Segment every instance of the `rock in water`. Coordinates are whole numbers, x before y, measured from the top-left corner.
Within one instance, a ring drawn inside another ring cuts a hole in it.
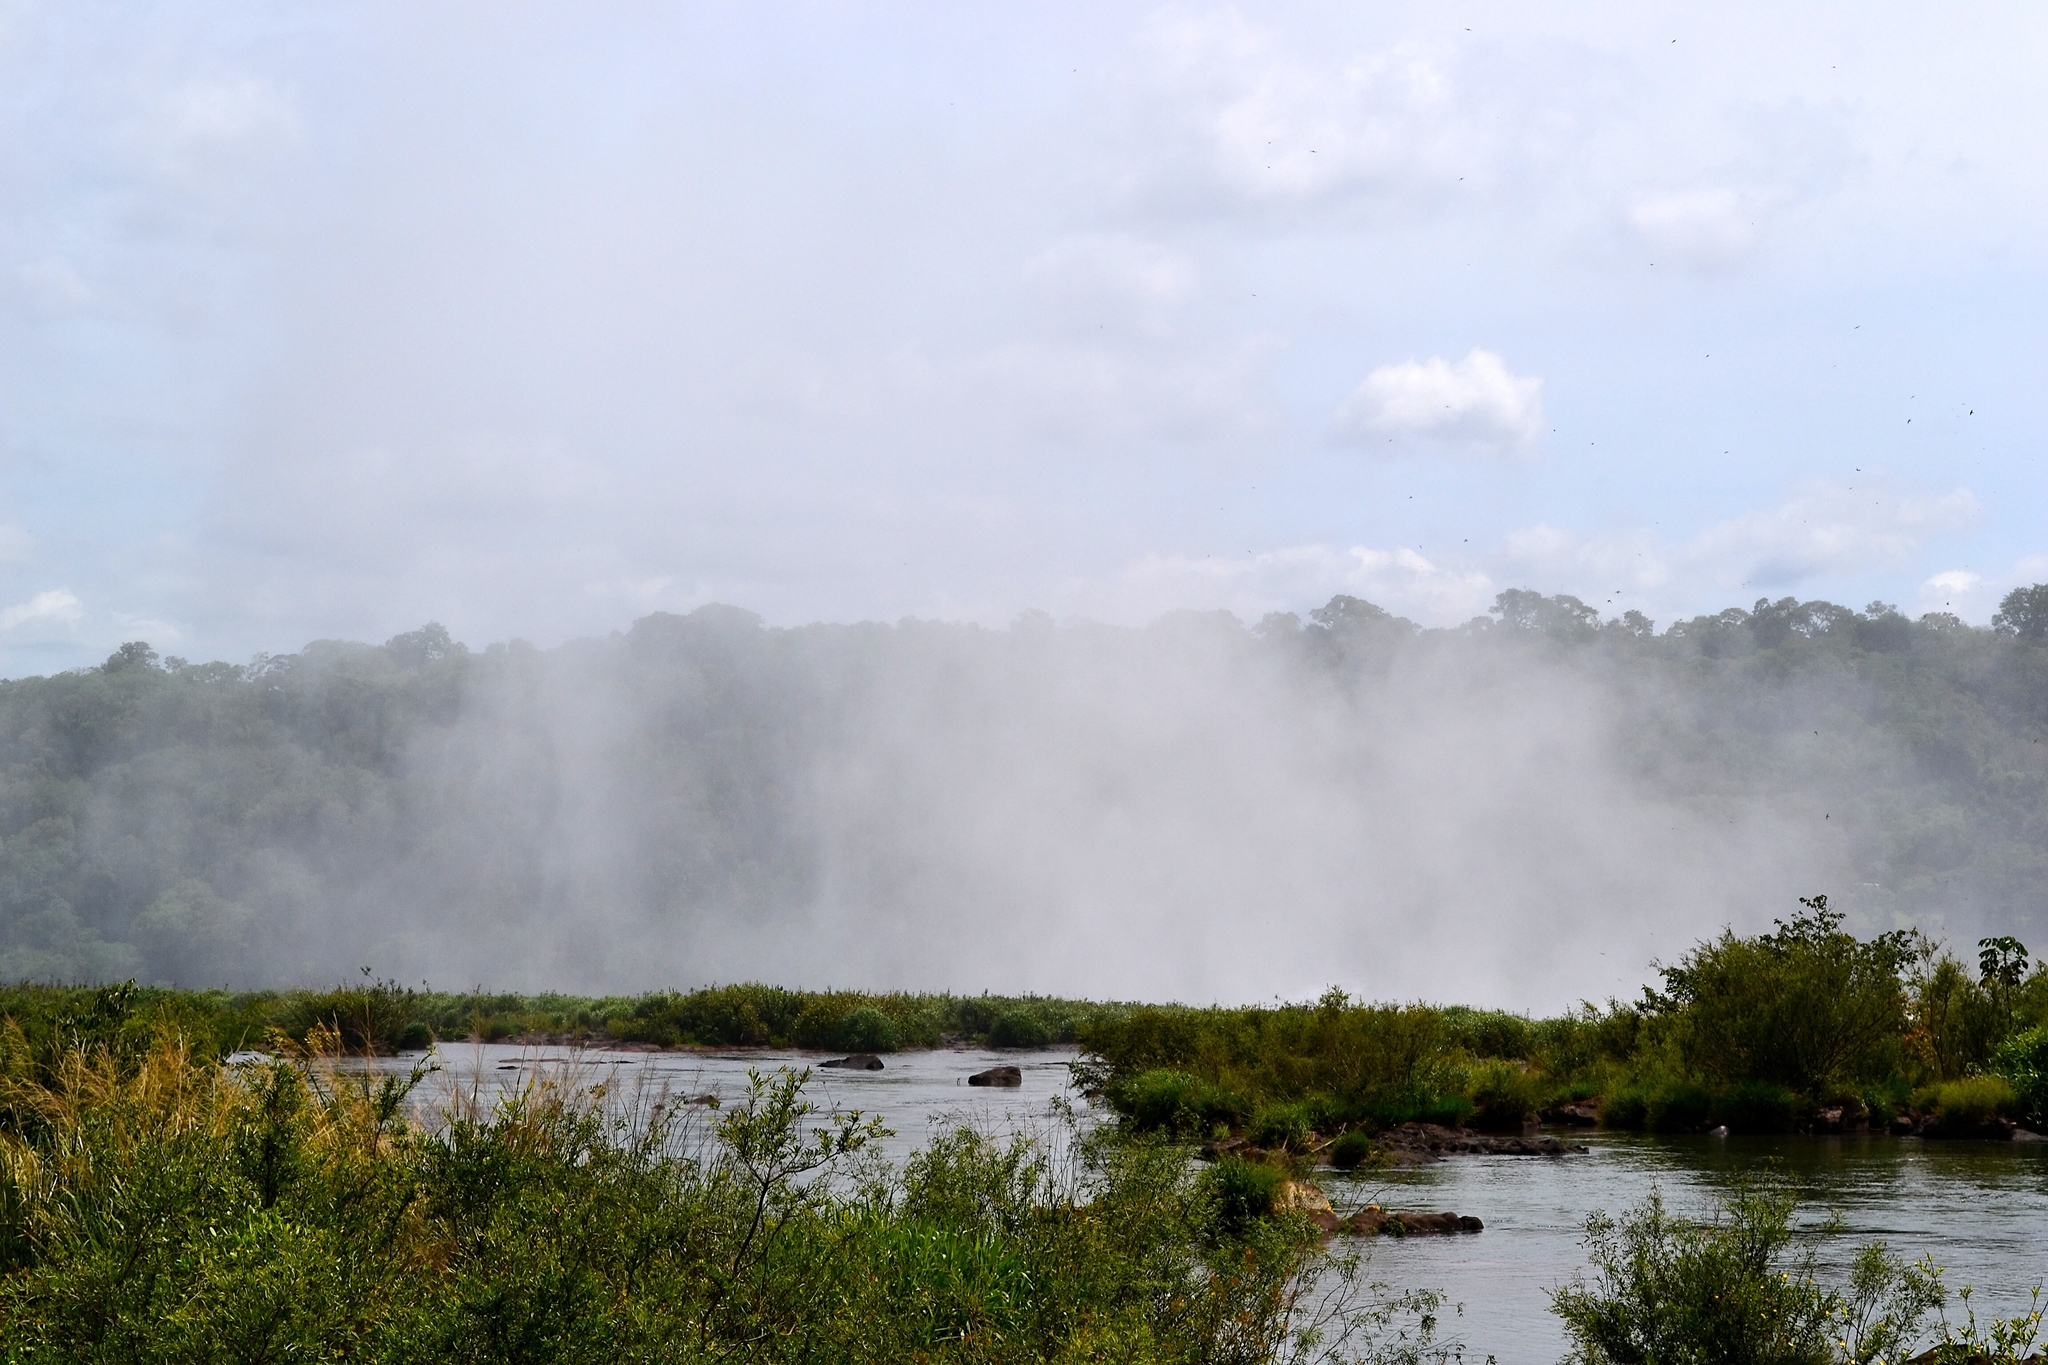
[[[1483,1230],[1483,1222],[1477,1217],[1450,1212],[1430,1213],[1388,1212],[1375,1205],[1369,1205],[1342,1222],[1340,1230],[1356,1235],[1384,1235],[1399,1236],[1433,1234],[1477,1233]]]
[[[875,1071],[884,1069],[884,1065],[880,1058],[872,1054],[862,1053],[820,1063],[821,1069],[842,1069]]]
[[[1012,1064],[991,1068],[968,1076],[968,1084],[974,1086],[1016,1087],[1021,1085],[1022,1078],[1020,1069]]]

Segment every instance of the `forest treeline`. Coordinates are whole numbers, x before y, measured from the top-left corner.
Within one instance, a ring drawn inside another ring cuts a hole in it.
[[[918,885],[920,820],[947,807],[944,790],[878,834],[877,793],[917,789],[919,724],[944,710],[961,771],[1026,763],[1051,734],[1088,750],[1088,706],[1139,664],[1167,678],[1235,668],[1277,697],[1311,695],[1361,715],[1404,668],[1483,670],[1500,696],[1528,669],[1585,682],[1628,780],[1650,796],[1711,815],[1763,801],[1793,802],[1839,835],[1854,882],[1837,898],[1868,927],[1943,921],[2039,935],[2048,824],[2048,584],[2009,595],[1992,627],[1786,598],[1657,627],[1634,611],[1607,620],[1575,597],[1503,592],[1490,615],[1453,630],[1425,630],[1354,597],[1246,626],[1221,613],[1175,615],[1144,631],[1054,624],[1028,615],[1008,632],[917,622],[771,629],[734,607],[648,616],[623,633],[543,651],[517,642],[471,652],[433,624],[377,646],[330,641],[244,664],[187,662],[133,642],[95,668],[0,683],[0,979],[252,985],[329,980],[368,962],[382,973],[504,980],[523,962],[529,978],[586,982],[714,977],[691,966],[707,942],[799,942],[824,913],[896,923],[900,934],[964,932],[977,887]],[[1038,805],[1098,801],[1117,820],[1144,802],[1125,775],[1086,771]],[[909,737],[882,762],[864,751],[881,714]],[[1037,717],[1030,733],[993,730],[1010,704]]]

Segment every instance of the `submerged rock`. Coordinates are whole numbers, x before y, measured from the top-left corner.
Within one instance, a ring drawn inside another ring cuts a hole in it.
[[[842,1069],[876,1071],[884,1069],[884,1064],[880,1058],[872,1054],[861,1053],[820,1063],[821,1069]]]
[[[1020,1069],[1012,1064],[991,1068],[968,1076],[968,1084],[974,1086],[1016,1087],[1021,1085],[1022,1077]]]

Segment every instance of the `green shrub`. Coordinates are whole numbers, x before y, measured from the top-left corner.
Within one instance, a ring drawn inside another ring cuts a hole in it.
[[[1273,1165],[1226,1156],[1203,1172],[1202,1181],[1214,1204],[1221,1227],[1229,1234],[1241,1236],[1250,1224],[1269,1215],[1287,1176]]]
[[[1789,1132],[1795,1127],[1805,1106],[1797,1092],[1766,1082],[1750,1082],[1732,1087],[1720,1097],[1717,1107],[1719,1118],[1736,1134],[1773,1134]]]
[[[1161,1069],[1145,1072],[1113,1087],[1112,1102],[1134,1131],[1170,1133],[1180,1135],[1206,1135],[1220,1127],[1234,1127],[1246,1118],[1247,1106],[1237,1097],[1184,1072]]]
[[[2014,1110],[2029,1124],[2037,1130],[2048,1126],[2048,1025],[2041,1025],[2022,1033],[2009,1040],[1998,1049],[1992,1063],[1995,1072],[2006,1080],[2014,1092]]]
[[[0,1356],[10,1361],[466,1361],[489,1365],[744,1359],[766,1365],[818,1362],[1013,1365],[1049,1361],[1264,1361],[1285,1358],[1296,1303],[1317,1303],[1318,1260],[1293,1220],[1267,1220],[1280,1173],[1251,1167],[1198,1179],[1177,1146],[1077,1133],[1071,1179],[1056,1178],[1043,1146],[954,1132],[860,1190],[818,1175],[859,1156],[876,1127],[818,1113],[792,1073],[759,1078],[712,1120],[697,1110],[612,1108],[618,1099],[544,1080],[484,1112],[458,1108],[427,1131],[407,1127],[407,1082],[278,1063],[230,1069],[197,1061],[167,1036],[141,1054],[73,1047],[47,1084],[8,1071],[6,1093],[44,1121],[8,1137],[35,1160],[35,1181],[0,1180]],[[10,1063],[30,1045],[14,1021],[0,1022],[0,1052]],[[1370,1344],[1382,1312],[1344,1339]]]
[[[1804,911],[1769,935],[1741,939],[1730,933],[1698,945],[1674,966],[1659,967],[1665,989],[1646,992],[1646,1008],[1675,1030],[1686,1074],[1726,1085],[1762,1080],[1812,1096],[1894,1072],[1907,1022],[1907,996],[1899,973],[1912,958],[1918,940],[1908,932],[1887,933],[1865,942],[1842,930],[1843,916],[1819,896],[1801,901]]]
[[[1676,1081],[1659,1086],[1651,1094],[1648,1105],[1645,1126],[1656,1132],[1694,1132],[1706,1127],[1714,1112],[1714,1096],[1702,1085],[1689,1081]]]
[[[1699,1365],[1810,1365],[1904,1359],[1919,1335],[1920,1325],[1943,1298],[1937,1273],[1906,1264],[1875,1243],[1861,1249],[1846,1293],[1819,1283],[1817,1251],[1811,1246],[1795,1255],[1791,1219],[1796,1204],[1784,1180],[1770,1176],[1738,1183],[1713,1221],[1699,1222],[1671,1215],[1657,1194],[1619,1220],[1597,1213],[1587,1220],[1587,1246],[1598,1279],[1552,1290],[1552,1307],[1576,1347],[1572,1359],[1591,1365],[1629,1365],[1634,1362],[1695,1362]]]
[[[1546,1087],[1542,1078],[1513,1063],[1497,1061],[1483,1064],[1475,1071],[1471,1096],[1474,1108],[1469,1120],[1470,1125],[1483,1131],[1511,1132],[1520,1130],[1539,1110],[1546,1096]]]
[[[1521,1060],[1530,1057],[1537,1039],[1537,1026],[1526,1017],[1504,1011],[1451,1007],[1443,1012],[1450,1042],[1476,1057],[1488,1059]]]
[[[1948,1082],[1930,1088],[1916,1097],[1931,1115],[1935,1128],[1942,1133],[1969,1134],[1983,1129],[1998,1117],[2011,1115],[2018,1108],[2014,1087],[2003,1076],[1989,1075]]]
[[[1341,1170],[1352,1170],[1372,1159],[1375,1149],[1372,1139],[1365,1133],[1354,1130],[1342,1134],[1331,1146],[1328,1153],[1330,1164]]]
[[[1615,1088],[1602,1098],[1600,1109],[1600,1121],[1603,1126],[1616,1129],[1641,1130],[1649,1126],[1650,1089],[1640,1085],[1630,1085]]]
[[[1266,1148],[1287,1148],[1297,1152],[1305,1148],[1315,1125],[1310,1107],[1299,1102],[1266,1106],[1256,1113],[1247,1128],[1247,1134],[1256,1145]]]
[[[1052,1032],[1040,1018],[1033,1014],[1017,1010],[1001,1013],[988,1028],[989,1043],[999,1048],[1043,1048],[1052,1041]]]
[[[279,1023],[287,1034],[303,1042],[316,1027],[332,1031],[345,1051],[391,1053],[406,1047],[422,1045],[425,1041],[415,1019],[416,993],[386,981],[365,986],[341,987],[322,993],[295,993],[287,998]]]
[[[897,1051],[901,1045],[897,1026],[891,1018],[872,1006],[863,1006],[849,1011],[839,1020],[835,1033],[835,1046],[848,1051],[875,1053]]]

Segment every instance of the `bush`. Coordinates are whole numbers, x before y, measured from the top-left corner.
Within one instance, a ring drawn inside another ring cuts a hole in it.
[[[1300,1102],[1267,1106],[1256,1114],[1248,1127],[1248,1135],[1256,1145],[1266,1148],[1284,1148],[1298,1152],[1307,1146],[1314,1124],[1310,1108]]]
[[[1876,1243],[1860,1250],[1847,1293],[1819,1283],[1815,1248],[1794,1256],[1790,1222],[1796,1203],[1785,1181],[1768,1175],[1738,1184],[1710,1223],[1670,1215],[1657,1194],[1618,1221],[1597,1213],[1586,1222],[1589,1258],[1598,1275],[1594,1284],[1577,1283],[1552,1291],[1552,1308],[1577,1348],[1573,1358],[1591,1365],[1679,1361],[1710,1365],[1813,1365],[1903,1358],[1918,1336],[1921,1322],[1943,1299],[1937,1273],[1903,1263]]]
[[[1111,1100],[1132,1130],[1140,1132],[1163,1132],[1178,1135],[1206,1135],[1219,1127],[1234,1127],[1246,1117],[1246,1107],[1239,1098],[1184,1072],[1160,1069],[1146,1072],[1115,1086]]]
[[[1000,1048],[1043,1048],[1052,1042],[1052,1032],[1037,1016],[1023,1011],[1013,1010],[1002,1013],[994,1020],[988,1031],[989,1041],[992,1046]]]
[[[1645,1125],[1654,1132],[1696,1132],[1707,1126],[1714,1109],[1713,1095],[1703,1086],[1689,1081],[1677,1081],[1658,1087],[1651,1095]]]
[[[857,1192],[828,1176],[877,1134],[851,1116],[830,1121],[804,1100],[795,1074],[761,1077],[714,1119],[692,1109],[616,1107],[620,1099],[543,1080],[484,1113],[457,1106],[429,1132],[406,1125],[408,1083],[287,1062],[232,1068],[201,1062],[166,1037],[144,1054],[72,1047],[47,1083],[0,1075],[0,1097],[42,1120],[0,1141],[0,1356],[10,1361],[469,1361],[480,1365],[738,1359],[773,1365],[818,1361],[1015,1365],[1051,1360],[1246,1361],[1284,1358],[1298,1306],[1316,1305],[1317,1264],[1293,1220],[1267,1220],[1279,1173],[1248,1168],[1197,1180],[1175,1146],[1077,1134],[1073,1180],[1056,1178],[1044,1147],[955,1132]],[[2,1020],[0,1055],[28,1046],[14,1020]],[[1382,1310],[1355,1324],[1367,1339],[1388,1319]]]
[[[1488,1059],[1523,1060],[1531,1056],[1537,1037],[1537,1026],[1524,1016],[1502,1011],[1453,1007],[1443,1011],[1450,1040],[1475,1057]]]
[[[1841,930],[1843,916],[1818,896],[1801,902],[1805,910],[1767,936],[1739,939],[1731,933],[1697,946],[1675,966],[1659,967],[1665,990],[1646,992],[1646,1008],[1677,1029],[1686,1073],[1728,1085],[1764,1080],[1810,1097],[1891,1073],[1898,1065],[1899,1042],[1907,1026],[1907,1000],[1900,976],[1918,941],[1910,932],[1889,933],[1864,942]]]
[[[1218,1221],[1227,1234],[1242,1235],[1250,1224],[1270,1214],[1287,1176],[1273,1165],[1226,1156],[1203,1173],[1202,1180],[1207,1192],[1214,1201]]]
[[[1546,1088],[1541,1077],[1507,1061],[1483,1064],[1475,1073],[1471,1098],[1475,1107],[1470,1119],[1471,1126],[1486,1131],[1519,1131],[1540,1109],[1546,1096]]]
[[[1916,1096],[1920,1106],[1930,1112],[1935,1130],[1944,1134],[1967,1135],[1982,1131],[1996,1118],[2012,1114],[2017,1108],[2017,1097],[2013,1087],[2003,1076],[1973,1077],[1932,1087]]]
[[[1351,1131],[1343,1134],[1333,1143],[1328,1152],[1329,1163],[1340,1170],[1352,1170],[1372,1159],[1375,1151],[1374,1144],[1367,1134],[1357,1131]]]
[[[1601,1100],[1600,1121],[1603,1126],[1617,1129],[1640,1130],[1648,1127],[1650,1090],[1640,1084],[1615,1088]]]
[[[901,1045],[898,1031],[893,1019],[871,1006],[863,1006],[851,1010],[841,1018],[835,1031],[837,1047],[848,1051],[875,1053],[897,1051]]]
[[[1719,1117],[1733,1132],[1745,1134],[1773,1134],[1789,1132],[1795,1127],[1805,1106],[1797,1093],[1767,1082],[1751,1082],[1733,1087],[1722,1096],[1718,1108]]]
[[[2028,1030],[2009,1040],[1998,1049],[1992,1063],[1994,1070],[2007,1081],[2014,1093],[2014,1109],[2023,1119],[2037,1130],[2048,1126],[2048,1024]]]

